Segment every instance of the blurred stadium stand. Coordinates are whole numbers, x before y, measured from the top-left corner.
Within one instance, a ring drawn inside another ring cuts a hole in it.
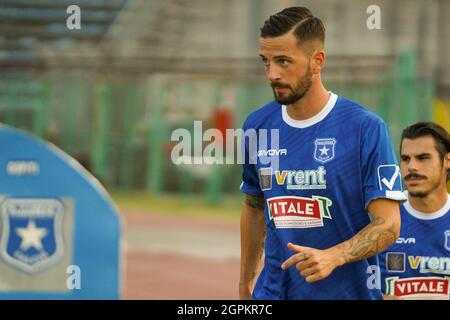
[[[32,68],[41,69],[47,67],[55,52],[73,51],[74,45],[82,50],[89,51],[97,45],[103,38],[107,31],[126,2],[126,0],[71,1],[67,0],[1,0],[0,5],[0,28],[1,32],[0,43],[1,56],[0,67],[9,69],[22,68]],[[82,8],[83,30],[69,30],[66,26],[66,20],[68,16],[65,9],[72,4],[77,4]]]
[[[236,193],[240,182],[240,166],[176,167],[170,160],[170,133],[176,128],[192,129],[194,120],[204,120],[204,129],[214,126],[214,113],[219,108],[228,110],[234,120],[232,127],[239,127],[247,114],[271,99],[272,95],[258,57],[258,31],[265,18],[284,7],[299,4],[292,0],[217,0],[213,1],[197,0],[0,0],[0,121],[26,130],[51,141],[76,158],[110,188],[145,189],[154,192],[205,193],[211,201],[217,201],[221,192]],[[450,0],[420,0],[378,1],[382,14],[382,30],[367,30],[366,25],[368,0],[315,0],[301,2],[324,20],[327,30],[327,64],[323,76],[329,89],[353,99],[376,111],[388,121],[396,144],[403,127],[417,120],[435,119],[448,126],[450,93],[450,23],[446,16],[450,9]],[[81,7],[81,30],[67,30],[66,25],[66,7],[75,3]]]

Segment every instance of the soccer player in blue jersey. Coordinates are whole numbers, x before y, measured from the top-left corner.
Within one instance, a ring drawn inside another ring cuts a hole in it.
[[[274,101],[250,114],[243,125],[245,159],[241,189],[246,195],[241,218],[241,263],[239,293],[242,299],[382,299],[381,290],[368,285],[371,267],[378,265],[377,254],[395,242],[399,234],[400,226],[399,201],[406,199],[402,191],[400,172],[386,124],[380,117],[355,103],[326,90],[321,79],[321,71],[325,63],[324,41],[325,31],[322,21],[304,7],[291,7],[271,16],[261,29],[260,54],[275,97]],[[270,133],[267,141],[258,140],[255,149],[246,133],[252,131],[259,133],[265,130]],[[262,261],[264,265],[260,273]]]
[[[382,287],[387,299],[449,299],[450,259],[450,200],[446,183],[450,177],[450,137],[444,128],[434,123],[428,122],[419,122],[403,130],[400,149],[400,167],[408,192],[408,201],[401,205],[401,232],[397,242],[379,256],[382,276]]]

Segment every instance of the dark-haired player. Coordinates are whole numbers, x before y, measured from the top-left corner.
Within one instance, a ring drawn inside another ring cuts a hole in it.
[[[400,148],[400,166],[404,181],[408,190],[408,201],[401,206],[401,233],[396,243],[380,255],[380,265],[382,273],[382,287],[387,299],[449,299],[450,259],[450,198],[447,191],[446,183],[450,177],[450,136],[443,127],[431,122],[419,122],[403,130]]]
[[[268,140],[252,148],[250,139],[244,139],[245,160],[241,189],[246,195],[241,218],[241,254],[240,295],[242,299],[381,299],[381,291],[368,287],[368,268],[377,264],[377,254],[396,241],[400,228],[399,200],[405,200],[401,187],[400,173],[386,124],[381,118],[357,104],[326,90],[321,79],[321,71],[325,64],[325,29],[321,20],[304,7],[291,7],[271,16],[261,29],[260,54],[276,100],[249,115],[242,129],[259,132],[275,130],[279,134],[269,136]],[[263,268],[254,286],[263,251],[265,255]]]

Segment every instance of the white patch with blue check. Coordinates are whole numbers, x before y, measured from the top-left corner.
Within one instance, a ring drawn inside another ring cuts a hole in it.
[[[379,189],[386,192],[386,197],[396,200],[406,200],[405,196],[403,192],[402,184],[401,179],[400,168],[396,165],[380,165],[378,168],[378,175]]]

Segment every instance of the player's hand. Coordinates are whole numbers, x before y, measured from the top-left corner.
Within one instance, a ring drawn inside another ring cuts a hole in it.
[[[321,250],[292,244],[293,243],[288,243],[288,249],[296,252],[280,266],[284,270],[295,264],[301,276],[305,278],[306,282],[311,283],[321,280],[329,276],[335,268],[340,266],[345,263],[342,258],[332,249]]]

